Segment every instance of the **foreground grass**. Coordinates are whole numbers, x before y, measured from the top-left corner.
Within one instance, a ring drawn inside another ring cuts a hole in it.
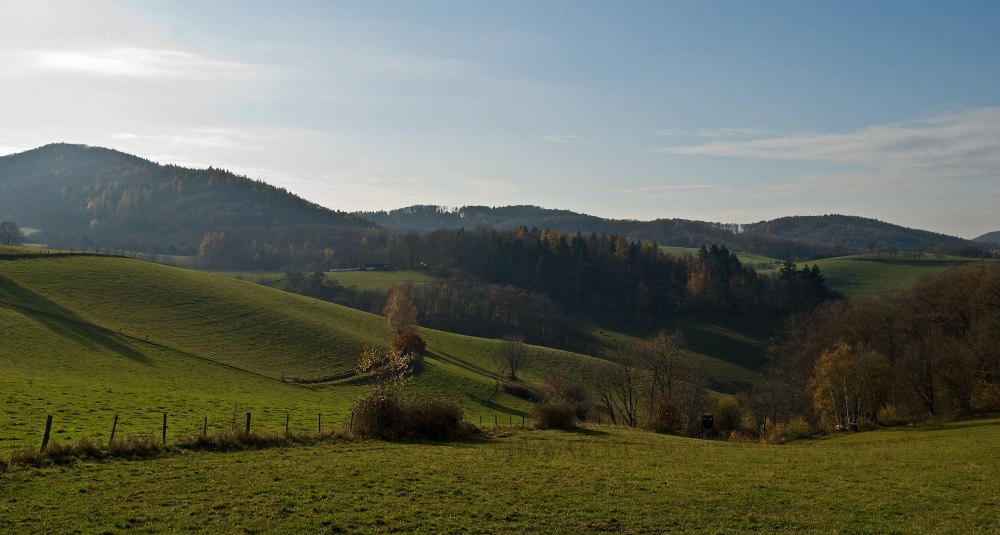
[[[486,533],[525,532],[735,532],[763,530],[780,532],[889,533],[1000,532],[1000,465],[994,448],[1000,438],[1000,421],[989,420],[933,428],[880,431],[779,446],[709,442],[612,429],[590,429],[575,433],[512,430],[485,440],[444,444],[395,444],[375,442],[337,442],[266,450],[225,453],[187,453],[146,461],[105,461],[58,468],[12,470],[0,475],[0,532],[99,531],[110,533],[180,531],[236,533],[362,532]]]
[[[207,417],[209,430],[225,428],[251,411],[255,429],[283,431],[287,414],[291,431],[318,430],[320,416],[327,425],[345,425],[353,402],[366,387],[356,382],[352,372],[359,352],[364,345],[387,346],[390,339],[382,317],[221,276],[130,259],[92,256],[34,254],[0,258],[0,359],[0,404],[0,452],[40,444],[47,414],[54,417],[52,439],[64,442],[86,438],[101,442],[109,437],[115,414],[120,416],[118,433],[160,437],[163,413],[168,413],[168,440],[203,429]],[[428,344],[425,365],[410,383],[414,390],[458,400],[470,421],[516,420],[530,412],[530,403],[501,392],[494,397],[492,354],[498,341],[427,330],[421,331]],[[581,379],[596,360],[589,357],[533,347],[534,360],[522,377],[538,384],[555,368]]]

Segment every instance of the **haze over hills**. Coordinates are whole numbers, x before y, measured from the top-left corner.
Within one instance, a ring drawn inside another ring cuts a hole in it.
[[[339,250],[357,249],[357,262],[366,261],[362,240],[368,228],[380,225],[392,230],[424,232],[440,228],[471,229],[483,226],[508,231],[521,226],[583,234],[614,235],[662,245],[691,246],[715,243],[746,252],[799,261],[861,252],[922,250],[976,256],[983,244],[933,232],[906,228],[872,219],[840,215],[787,217],[750,224],[719,223],[666,218],[649,221],[606,219],[570,211],[527,206],[488,207],[469,206],[451,210],[435,206],[413,206],[385,212],[356,212],[352,214],[327,209],[274,186],[220,169],[188,169],[172,165],[162,165],[114,150],[81,145],[55,144],[0,158],[0,218],[43,231],[34,239],[62,247],[108,247],[155,253],[195,255],[209,233],[228,233],[231,247],[237,240],[243,249],[255,242],[270,244],[254,254],[275,256],[306,241]],[[282,258],[271,263],[292,262],[296,259]]]

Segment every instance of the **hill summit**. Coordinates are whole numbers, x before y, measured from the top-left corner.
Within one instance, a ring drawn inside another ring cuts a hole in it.
[[[42,229],[41,239],[54,245],[84,247],[96,245],[149,252],[193,255],[206,232],[248,228],[270,229],[304,225],[319,225],[363,230],[369,223],[349,214],[321,207],[283,189],[220,169],[190,169],[172,165],[163,165],[111,149],[62,143],[48,145],[21,153],[0,157],[0,220],[16,221],[20,226]]]

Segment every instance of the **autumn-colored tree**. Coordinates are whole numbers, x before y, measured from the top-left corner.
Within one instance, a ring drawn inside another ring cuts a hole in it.
[[[426,349],[426,342],[415,332],[411,331],[407,331],[399,334],[393,341],[392,344],[393,349],[405,355],[419,355]]]
[[[398,283],[393,286],[388,295],[386,304],[383,309],[383,313],[386,319],[389,330],[396,336],[409,331],[415,331],[417,327],[417,309],[410,298],[408,287],[402,283]]]
[[[816,362],[813,375],[808,385],[813,395],[814,408],[820,417],[822,424],[829,427],[845,429],[851,424],[857,424],[862,417],[874,422],[879,407],[887,395],[892,376],[890,363],[882,354],[868,350],[856,350],[841,339],[833,349],[823,351]]]

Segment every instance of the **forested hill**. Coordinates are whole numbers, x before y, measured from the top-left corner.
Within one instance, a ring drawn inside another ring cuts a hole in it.
[[[285,190],[220,169],[194,170],[171,165],[163,165],[110,149],[70,144],[52,144],[21,153],[0,157],[0,220],[14,221],[21,226],[41,229],[42,233],[35,238],[55,246],[80,247],[99,246],[168,254],[196,254],[199,244],[207,232],[254,228],[265,230],[306,226],[334,227],[347,230],[349,234],[361,234],[370,223],[350,214],[330,210],[309,202]]]
[[[980,242],[986,243],[994,245],[1000,243],[1000,231],[994,231],[975,238],[975,241]]]
[[[677,219],[660,219],[649,221],[606,219],[564,210],[554,210],[531,206],[514,206],[500,207],[470,206],[453,209],[435,206],[420,205],[384,212],[357,212],[361,216],[393,229],[426,231],[442,228],[475,228],[483,226],[500,230],[510,230],[520,226],[573,233],[625,236],[630,239],[672,246],[696,246],[713,243],[750,253],[798,261],[865,252],[931,251],[972,256],[977,256],[984,246],[975,242],[932,232],[908,228],[862,217],[837,215],[787,217],[750,224],[729,224]]]

